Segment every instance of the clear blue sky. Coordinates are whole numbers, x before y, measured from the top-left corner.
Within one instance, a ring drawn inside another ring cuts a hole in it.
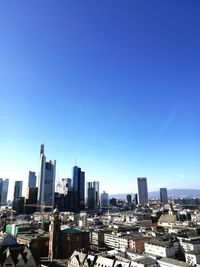
[[[39,171],[39,146],[44,140],[47,159],[57,159],[57,173],[59,177],[71,176],[71,171],[76,157],[78,165],[86,172],[86,181],[99,180],[101,189],[113,193],[132,193],[137,191],[136,176],[148,176],[148,189],[153,190],[163,186],[170,188],[200,188],[200,23],[200,1],[170,0],[157,1],[143,0],[103,0],[99,1],[89,0],[62,0],[58,1],[48,0],[25,0],[13,1],[8,0],[0,2],[0,172],[0,176],[11,179],[10,196],[12,196],[13,181],[22,178],[27,185],[28,170]]]

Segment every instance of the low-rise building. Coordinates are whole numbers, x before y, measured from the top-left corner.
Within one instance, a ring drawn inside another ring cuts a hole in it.
[[[119,240],[118,240],[119,238],[117,234],[111,233],[105,233],[104,236],[104,243],[107,247],[115,249],[119,249]]]
[[[185,253],[185,259],[187,263],[193,266],[197,266],[195,265],[200,264],[200,250],[195,250],[197,251],[193,250],[195,251],[189,251]]]
[[[47,257],[48,256],[49,244],[49,237],[48,233],[35,233],[37,232],[31,234],[25,233],[27,234],[19,234],[17,237],[17,241],[19,244],[23,244],[27,246],[32,252],[35,258]]]
[[[184,252],[192,251],[196,250],[200,250],[200,237],[198,236],[194,237],[182,238],[178,237],[181,251]]]
[[[104,234],[109,232],[107,231],[100,230],[98,231],[94,231],[90,232],[90,244],[94,245],[98,247],[102,247],[104,244]],[[111,232],[110,230],[109,233]]]
[[[188,263],[180,261],[170,258],[161,258],[157,260],[157,266],[162,267],[189,267],[190,265]]]
[[[167,228],[170,227],[174,226],[174,225],[177,221],[177,216],[174,214],[162,214],[158,221],[158,226],[167,227]]]
[[[34,258],[30,249],[25,245],[18,244],[15,238],[12,236],[6,233],[4,233],[4,234],[0,236],[0,266],[6,266],[13,267],[17,266],[30,267],[34,267],[39,266],[39,259]]]
[[[173,243],[169,242],[165,242],[157,240],[153,240],[145,242],[145,253],[149,253],[147,254],[163,257],[169,257],[174,258],[175,256],[176,249]]]

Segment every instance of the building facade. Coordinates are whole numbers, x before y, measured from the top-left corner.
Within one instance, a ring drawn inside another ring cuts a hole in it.
[[[44,153],[44,145],[41,145],[40,154],[40,169],[39,173],[38,190],[38,205],[41,206],[54,206],[54,201],[55,183],[56,166],[56,162],[55,160],[51,160],[48,162],[46,162],[46,157]]]
[[[0,178],[0,205],[6,205],[7,203],[8,185],[9,187],[9,179],[4,179]]]
[[[17,198],[22,197],[22,191],[23,181],[15,181],[14,194],[14,199]]]
[[[36,173],[31,171],[29,171],[28,186],[29,187],[36,187]]]
[[[99,182],[97,181],[93,181],[95,182],[88,182],[87,185],[87,205],[88,209],[96,209],[99,205]]]
[[[176,247],[173,243],[164,242],[160,242],[156,240],[154,242],[153,240],[151,241],[145,242],[145,253],[147,253],[156,256],[173,258],[175,257]]]
[[[80,168],[76,166],[73,167],[72,180],[72,185],[74,194],[74,198],[75,208],[76,209],[80,210],[85,208],[85,172],[81,171],[81,168]]]
[[[139,204],[143,205],[148,203],[148,195],[147,182],[147,178],[145,177],[139,177],[137,178],[138,186],[138,192],[139,200]]]
[[[62,190],[64,195],[68,194],[68,192],[72,190],[72,182],[71,178],[62,178]]]
[[[103,193],[101,195],[101,207],[106,207],[107,209],[109,201],[108,194],[108,192],[107,194],[104,190]]]
[[[167,188],[160,188],[160,202],[164,204],[167,204],[168,202]]]
[[[26,192],[25,207],[25,212],[26,214],[30,214],[36,212],[37,208],[37,199],[38,191],[38,187],[28,187]]]

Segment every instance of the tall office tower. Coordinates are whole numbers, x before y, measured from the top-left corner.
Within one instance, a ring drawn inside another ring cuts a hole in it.
[[[130,204],[132,201],[132,197],[129,193],[126,197],[126,202]]]
[[[29,171],[28,188],[29,187],[36,187],[36,173],[31,171]]]
[[[38,205],[41,206],[54,206],[54,201],[55,183],[56,163],[56,161],[55,160],[51,160],[48,162],[46,162],[46,157],[44,153],[44,145],[41,145],[40,154],[40,166],[38,188]]]
[[[64,195],[68,194],[68,192],[72,190],[71,178],[62,178],[62,186],[63,190],[62,190]]]
[[[138,194],[136,192],[134,199],[135,205],[138,205]]]
[[[139,204],[144,205],[142,204],[147,204],[148,202],[148,194],[147,183],[147,179],[144,177],[139,177],[137,178],[138,184],[138,190],[139,200]]]
[[[21,197],[22,197],[22,191],[23,181],[15,181],[14,194],[14,199]]]
[[[167,188],[160,188],[160,202],[164,204],[167,204],[168,202]]]
[[[4,179],[0,178],[0,205],[6,205],[7,203],[7,197],[8,191],[9,179],[2,180]]]
[[[74,166],[73,169],[72,178],[73,176],[72,181],[73,185],[72,185],[74,194],[75,210],[76,208],[80,210],[85,208],[85,174],[82,170],[81,172],[81,168]]]
[[[99,182],[97,181],[93,181],[95,182],[88,182],[87,185],[87,203],[88,209],[96,209],[99,204]]]
[[[108,197],[108,192],[107,194],[104,190],[103,193],[101,195],[101,207],[108,207],[109,198]]]
[[[25,207],[25,212],[26,214],[30,214],[36,212],[37,208],[37,199],[38,191],[38,187],[27,187],[25,203],[26,204]]]

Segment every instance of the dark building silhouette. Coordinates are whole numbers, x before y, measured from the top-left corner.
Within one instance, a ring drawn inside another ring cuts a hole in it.
[[[26,194],[25,207],[25,213],[27,214],[31,214],[37,211],[37,199],[38,191],[38,187],[28,187],[27,190]]]
[[[29,187],[36,187],[36,173],[31,171],[29,171],[28,186]]]
[[[13,203],[13,210],[15,210],[17,214],[23,214],[24,212],[24,208],[25,198],[23,197],[18,197],[17,199],[16,197]]]
[[[73,193],[74,202],[74,206],[75,210],[81,210],[85,208],[85,174],[82,170],[81,172],[81,168],[74,166],[73,171],[72,180],[73,186],[72,184],[74,195]]]
[[[138,206],[138,194],[136,192],[134,200],[136,206],[137,204]]]
[[[97,181],[93,181],[95,182],[88,182],[87,185],[87,205],[88,209],[92,210],[96,209],[99,205],[99,182]]]
[[[143,205],[148,203],[148,195],[147,182],[147,178],[145,177],[138,177],[137,180],[138,184],[138,188],[139,202],[140,205]]]
[[[167,204],[168,202],[167,188],[160,188],[160,202],[164,204]]]
[[[129,193],[126,197],[127,203],[131,204],[130,203],[132,202],[132,197]]]
[[[111,206],[117,206],[117,199],[115,198],[111,198],[110,201],[109,201]]]

